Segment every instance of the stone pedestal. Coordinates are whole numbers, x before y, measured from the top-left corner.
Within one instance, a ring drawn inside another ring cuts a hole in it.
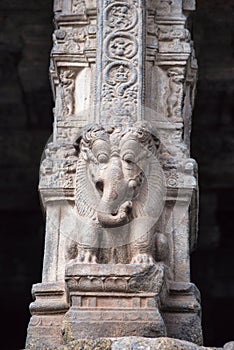
[[[75,264],[70,265],[66,270],[66,275],[65,279],[71,300],[71,307],[64,317],[63,326],[63,335],[65,342],[80,338],[119,337],[134,335],[136,336],[151,337],[166,336],[166,328],[162,317],[159,310],[159,306],[167,291],[165,283],[165,266],[159,263],[151,266],[120,264],[116,265],[94,264]]]
[[[201,326],[201,315],[200,294],[198,290],[195,285],[191,283],[175,282],[171,281],[169,284],[169,291],[167,295],[166,299],[162,308],[162,316],[166,325],[167,333],[169,337],[181,339],[192,342],[201,346],[203,342],[203,338]]]
[[[33,298],[36,300],[30,304],[30,311],[32,315],[28,328],[26,344],[26,347],[30,348],[36,346],[41,349],[44,343],[46,347],[47,346],[58,344],[61,344],[62,340],[62,335],[61,331],[62,321],[66,312],[69,307],[67,300],[67,295],[65,289],[65,284],[57,282],[58,283],[41,283],[33,285],[32,292]]]

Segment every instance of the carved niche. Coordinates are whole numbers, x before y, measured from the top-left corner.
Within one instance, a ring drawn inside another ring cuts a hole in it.
[[[136,124],[92,125],[86,128],[75,144],[78,158],[76,172],[75,202],[77,210],[77,214],[80,218],[79,230],[73,229],[72,239],[77,242],[77,255],[75,259],[77,263],[137,263],[152,264],[162,256],[162,247],[157,247],[157,241],[166,243],[166,237],[161,233],[155,233],[155,225],[161,214],[164,203],[165,190],[164,175],[158,159],[159,140],[141,122]],[[74,225],[76,228],[78,219],[74,218]],[[65,219],[63,225],[70,227]]]

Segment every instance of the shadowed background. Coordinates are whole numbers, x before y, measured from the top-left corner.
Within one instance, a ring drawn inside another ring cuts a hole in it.
[[[52,20],[52,0],[11,0],[1,0],[0,5],[0,161],[0,186],[1,190],[0,205],[1,234],[2,242],[0,249],[0,270],[1,286],[0,291],[2,318],[2,330],[1,348],[8,350],[18,350],[24,347],[27,325],[30,317],[28,307],[31,300],[31,287],[33,283],[40,282],[43,255],[44,227],[37,191],[40,158],[45,144],[51,133],[53,104],[48,76],[49,54],[51,48]],[[197,0],[197,11],[193,16],[193,34],[199,66],[199,76],[196,103],[193,119],[192,146],[192,156],[198,161],[199,167],[200,199],[200,215],[199,238],[197,250],[192,255],[192,281],[196,283],[202,295],[204,341],[206,345],[220,346],[234,338],[233,325],[234,303],[234,238],[233,229],[234,207],[234,4],[232,0]]]

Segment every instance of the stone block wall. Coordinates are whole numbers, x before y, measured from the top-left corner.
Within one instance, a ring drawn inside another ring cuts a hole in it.
[[[37,190],[39,165],[44,146],[51,133],[52,121],[52,99],[48,76],[49,54],[51,48],[52,18],[52,1],[42,0],[33,1],[13,0],[0,0],[0,75],[1,79],[0,90],[0,183],[1,193],[0,202],[1,232],[2,243],[0,247],[0,267],[1,287],[0,291],[4,321],[1,329],[4,336],[1,342],[2,348],[9,350],[23,348],[26,329],[29,318],[28,306],[31,299],[30,289],[32,284],[40,281],[44,237],[43,218],[40,208]],[[234,311],[234,279],[233,258],[234,240],[232,220],[234,213],[234,57],[234,5],[232,0],[197,0],[197,11],[193,17],[193,28],[195,44],[199,65],[199,75],[197,97],[193,121],[192,144],[192,156],[198,161],[200,181],[200,224],[198,248],[192,255],[192,278],[202,292],[204,338],[207,345],[220,346],[233,338],[232,316]]]

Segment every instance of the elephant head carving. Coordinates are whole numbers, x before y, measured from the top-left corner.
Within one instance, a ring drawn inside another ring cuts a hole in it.
[[[91,220],[98,233],[103,229],[106,231],[113,229],[121,232],[124,226],[130,225],[134,219],[144,217],[150,217],[157,221],[163,201],[164,187],[162,171],[157,156],[157,152],[159,145],[159,141],[157,137],[153,136],[145,126],[141,124],[124,125],[93,125],[85,129],[75,142],[78,158],[77,167],[76,190],[75,199],[76,207],[80,216]],[[131,228],[127,232],[132,235]],[[142,246],[139,242],[134,246]]]

